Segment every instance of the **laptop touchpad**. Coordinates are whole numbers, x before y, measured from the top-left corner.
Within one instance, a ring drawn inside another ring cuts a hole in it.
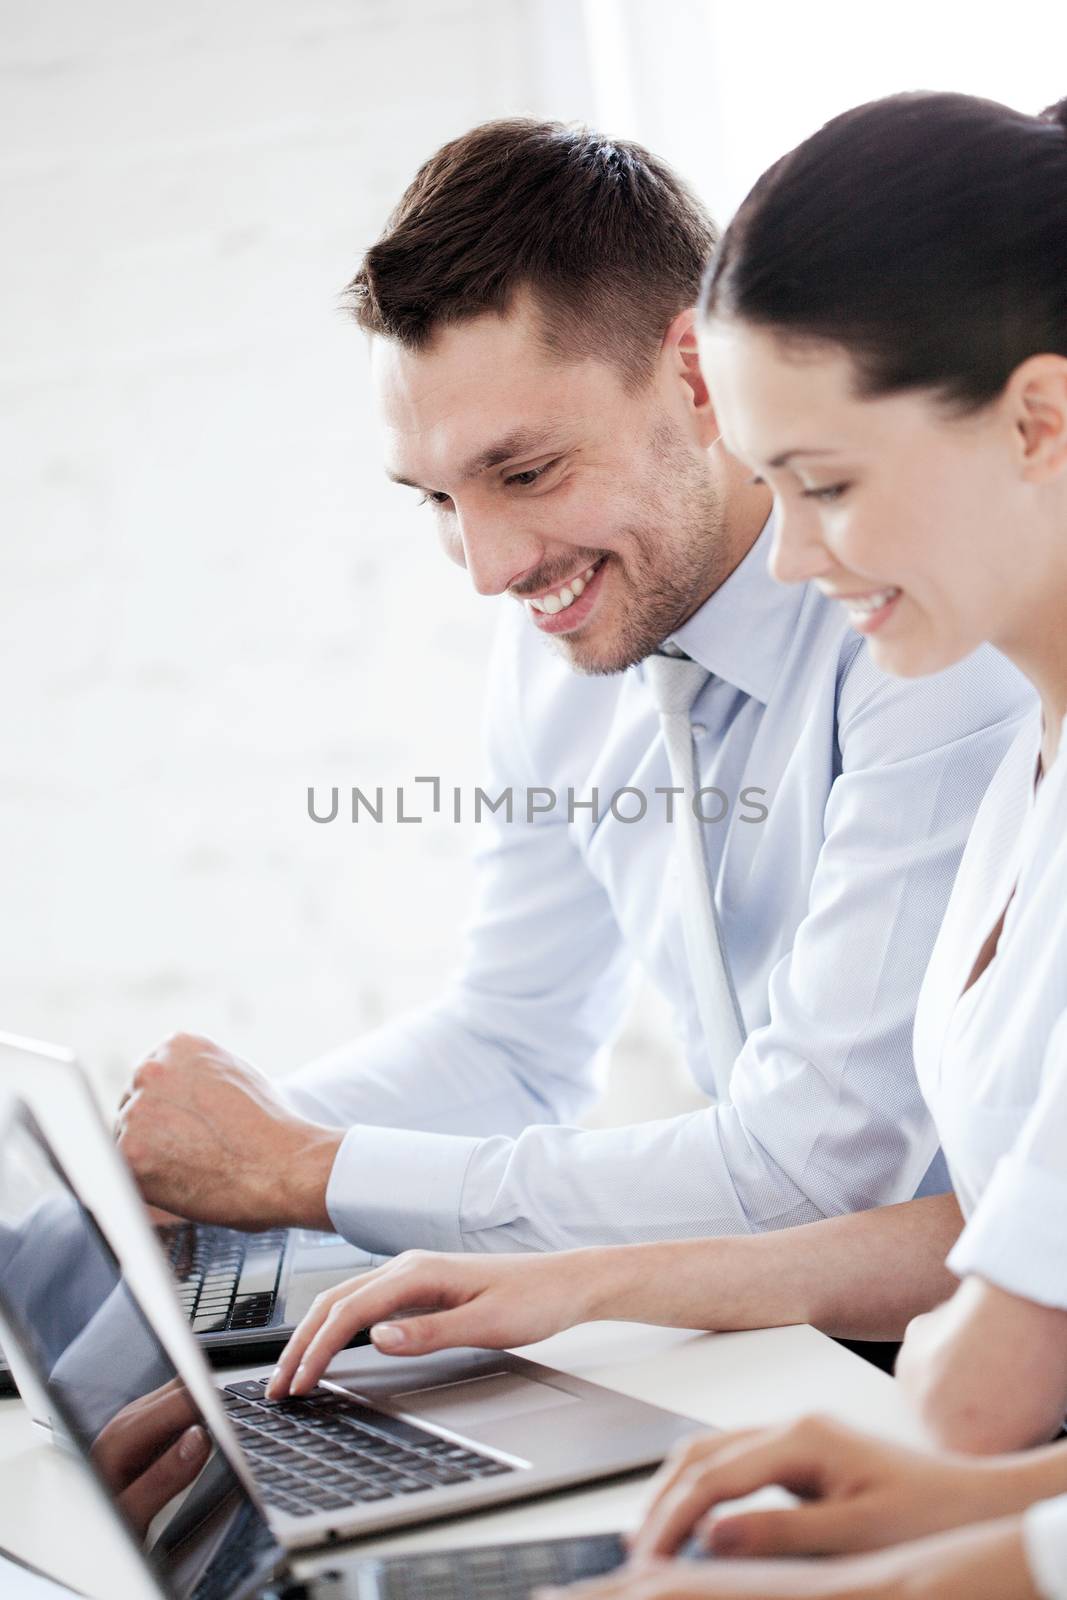
[[[547,1383],[530,1380],[507,1371],[438,1386],[391,1394],[390,1401],[408,1413],[450,1428],[474,1429],[501,1418],[529,1414],[578,1403],[579,1397]]]

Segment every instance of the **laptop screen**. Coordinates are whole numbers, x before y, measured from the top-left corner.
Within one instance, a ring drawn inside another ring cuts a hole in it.
[[[0,1151],[0,1312],[8,1334],[46,1389],[56,1415],[93,1470],[165,1592],[175,1600],[230,1600],[257,1591],[282,1560],[282,1552],[261,1513],[238,1479],[126,1281],[99,1229],[74,1193],[37,1123],[25,1108],[17,1105],[4,1121]]]

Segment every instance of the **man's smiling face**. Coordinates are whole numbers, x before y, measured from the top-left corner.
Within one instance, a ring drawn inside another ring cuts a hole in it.
[[[466,569],[480,595],[508,593],[524,605],[531,625],[549,635],[573,668],[586,673],[617,673],[648,655],[711,594],[731,569],[720,501],[708,459],[709,420],[697,403],[676,344],[667,342],[650,378],[635,390],[618,365],[591,358],[567,361],[547,349],[538,311],[525,297],[505,316],[486,314],[440,330],[425,349],[412,351],[384,338],[373,339],[372,371],[385,432],[389,475],[419,490],[431,508],[446,555]]]

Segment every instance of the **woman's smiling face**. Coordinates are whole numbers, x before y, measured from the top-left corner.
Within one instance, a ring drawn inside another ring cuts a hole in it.
[[[1040,540],[1028,536],[1033,489],[1024,469],[1026,443],[1006,395],[969,416],[953,414],[928,393],[911,391],[875,398],[858,397],[852,360],[839,345],[784,340],[771,331],[731,318],[715,317],[700,332],[701,359],[725,445],[773,489],[777,514],[771,573],[782,582],[813,581],[826,594],[845,603],[852,626],[868,637],[873,656],[884,669],[906,677],[936,672],[961,659],[986,640],[1003,645],[1021,626],[1042,578]]]

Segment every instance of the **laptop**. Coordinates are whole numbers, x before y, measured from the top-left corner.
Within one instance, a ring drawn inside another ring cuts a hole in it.
[[[188,1340],[180,1380],[157,1327],[159,1314],[114,1255],[32,1112],[14,1101],[0,1117],[0,1336],[32,1372],[65,1436],[99,1463],[119,1455],[112,1441],[137,1433],[143,1418],[176,1416],[178,1434],[199,1414],[222,1449],[205,1469],[210,1499],[230,1485],[222,1463],[256,1486],[271,1533],[287,1549],[304,1548],[480,1508],[651,1466],[700,1424],[508,1353],[460,1351],[399,1362],[367,1347],[342,1353],[311,1395],[273,1404],[263,1396],[270,1367],[208,1375],[194,1341]],[[160,1437],[142,1455],[157,1455],[167,1439]],[[173,1410],[176,1382],[188,1400]]]
[[[333,1233],[283,1229],[253,1234],[223,1227],[184,1222],[163,1225],[156,1229],[189,1323],[213,1364],[275,1360],[318,1293],[383,1262]],[[44,1096],[55,1111],[76,1115],[82,1131],[89,1116],[110,1138],[83,1070],[70,1051],[0,1033],[0,1084],[34,1105]],[[0,1395],[16,1391],[10,1368],[0,1349]],[[363,1332],[353,1342],[367,1342]]]

